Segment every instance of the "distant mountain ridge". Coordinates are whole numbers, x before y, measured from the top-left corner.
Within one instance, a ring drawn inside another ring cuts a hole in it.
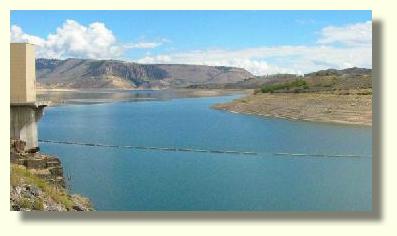
[[[173,64],[143,64],[114,60],[106,60],[76,59],[72,58],[64,60],[40,58],[36,60],[36,75],[39,86],[49,88],[118,88],[122,89],[143,88],[166,88],[171,87],[175,88],[201,84],[218,84],[233,83],[245,80],[254,76],[249,72],[242,68],[219,66],[191,65]]]
[[[352,68],[340,69],[342,70],[333,69],[321,70],[319,71],[306,74],[305,73],[305,77],[312,76],[330,76],[334,75],[339,76],[354,76],[367,75],[371,75],[372,71],[372,69],[353,67]]]
[[[367,89],[372,88],[372,69],[360,68],[354,67],[339,70],[335,69],[320,70],[316,72],[308,73],[303,76],[294,74],[278,74],[262,76],[254,76],[244,80],[232,83],[220,84],[213,84],[191,85],[190,88],[202,88],[213,89],[217,88],[232,89],[257,89],[266,86],[289,83],[298,80],[304,80],[309,88],[304,90],[308,92],[313,91],[327,91],[353,89]],[[283,89],[279,91],[286,92]]]

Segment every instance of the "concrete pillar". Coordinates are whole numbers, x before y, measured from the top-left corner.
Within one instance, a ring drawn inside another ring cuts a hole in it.
[[[10,102],[10,134],[11,138],[26,141],[26,151],[38,151],[38,136],[37,123],[42,115],[45,105],[38,105],[36,101],[36,89],[35,66],[35,58],[34,45],[27,43],[10,43],[10,70],[11,78],[10,95],[11,93]]]
[[[10,137],[13,139],[18,139],[22,140],[26,142],[26,150],[34,152],[34,151],[38,151],[39,147],[38,142],[38,129],[37,124],[43,113],[43,106],[16,105],[18,106],[10,106]]]

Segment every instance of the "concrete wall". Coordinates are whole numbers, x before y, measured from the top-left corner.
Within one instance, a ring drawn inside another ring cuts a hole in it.
[[[10,111],[10,137],[13,139],[18,139],[22,140],[26,142],[26,150],[34,150],[38,148],[38,134],[37,121],[42,117],[43,108],[32,106],[11,106]]]
[[[10,135],[12,139],[19,139],[26,142],[26,150],[36,150],[38,147],[38,136],[37,123],[41,116],[43,111],[44,106],[38,106],[36,103],[36,89],[35,66],[35,56],[34,45],[26,43],[11,43],[10,46],[10,96]]]
[[[11,104],[30,103],[34,103],[36,100],[36,94],[35,61],[35,56],[34,45],[26,43],[10,43],[10,64],[11,84],[10,88],[11,100]]]

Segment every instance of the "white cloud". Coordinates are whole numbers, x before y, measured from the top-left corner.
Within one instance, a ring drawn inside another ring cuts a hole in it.
[[[272,74],[279,73],[293,73],[300,74],[330,68],[341,69],[354,66],[359,67],[372,68],[372,21],[365,22],[338,27],[332,26],[323,28],[320,33],[320,37],[315,45],[311,46],[287,46],[266,47],[250,48],[238,50],[195,50],[195,51],[147,56],[138,60],[138,62],[145,63],[171,63],[194,64],[232,66],[244,68],[256,75]]]
[[[238,50],[209,50],[195,51],[180,53],[166,54],[151,56],[147,56],[138,60],[139,63],[171,63],[184,64],[219,65],[240,67],[246,69],[255,75],[259,75],[279,73],[295,73],[300,74],[322,69],[333,68],[340,69],[353,66],[362,67],[372,67],[371,59],[372,55],[370,47],[358,47],[346,48],[327,46],[280,46],[276,47],[267,47],[253,48]]]
[[[275,73],[301,73],[301,71],[287,68],[281,68],[277,66],[273,65],[269,65],[265,60],[260,60],[250,59],[250,53],[244,50],[240,51],[233,51],[211,50],[206,51],[198,51],[165,55],[147,56],[137,60],[138,63],[159,64],[165,64],[169,63],[176,64],[192,64],[199,65],[222,66],[230,66],[235,67],[244,68],[254,74],[259,75]]]
[[[132,49],[134,48],[145,49],[149,49],[158,47],[163,44],[160,42],[139,42],[137,43],[129,43],[124,45],[124,48]]]
[[[36,36],[25,34],[21,28],[18,26],[15,25],[11,26],[11,42],[27,42],[38,45],[43,45],[45,41],[41,38]]]
[[[37,45],[36,50],[37,57],[52,58],[66,58],[71,57],[101,59],[120,58],[126,50],[131,49],[142,48],[146,49],[153,48],[160,46],[163,42],[145,42],[122,44],[118,42],[113,32],[100,22],[95,22],[85,26],[73,20],[66,20],[63,25],[57,28],[55,33],[51,33],[45,39],[25,33],[19,26],[15,25],[11,26],[11,42],[28,42]]]
[[[66,20],[61,27],[57,28],[55,33],[49,34],[46,39],[24,33],[22,29],[14,24],[11,28],[11,42],[29,42],[37,45],[36,53],[38,57],[53,58],[81,57],[84,58],[112,58],[121,56],[123,52],[123,48],[118,43],[111,30],[110,30],[102,23],[98,22],[92,23],[87,26],[82,25],[73,20]]]
[[[332,44],[339,43],[343,45],[350,46],[354,46],[371,45],[372,41],[372,21],[363,22],[354,24],[347,25],[339,27],[333,26],[326,27],[321,30],[320,35],[321,35],[317,42],[317,43],[322,44]]]
[[[244,68],[256,75],[280,73],[296,73],[300,74],[328,68],[340,69],[354,66],[372,68],[372,23],[368,21],[339,27],[331,26],[323,28],[319,33],[319,38],[313,46],[290,46],[260,47],[235,50],[216,49],[206,50],[196,50],[184,52],[166,53],[154,55],[147,54],[145,57],[135,60],[140,63],[160,63],[193,64],[224,66],[231,66]],[[149,49],[157,47],[170,41],[163,39],[151,42],[143,41],[124,44],[119,43],[113,33],[103,23],[97,22],[84,26],[73,20],[67,20],[61,27],[57,28],[55,33],[49,34],[46,39],[24,33],[22,29],[14,24],[11,28],[11,42],[30,42],[37,45],[37,56],[49,58],[65,58],[70,57],[104,59],[109,58],[122,58],[125,51],[131,49]]]
[[[151,49],[156,48],[163,45],[165,43],[170,43],[171,41],[165,38],[162,38],[162,39],[155,41],[145,41],[141,40],[137,42],[129,43],[123,45],[124,48],[129,49]]]
[[[166,55],[159,55],[155,56],[152,57],[150,56],[143,57],[145,58],[138,59],[138,63],[145,63],[149,64],[160,63],[166,64],[164,63],[169,63],[173,60],[172,59],[170,56]]]

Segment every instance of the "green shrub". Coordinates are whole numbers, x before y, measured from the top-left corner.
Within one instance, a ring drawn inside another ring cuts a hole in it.
[[[44,204],[42,199],[37,199],[33,202],[32,209],[35,210],[43,210],[44,208]]]
[[[32,205],[32,202],[27,198],[21,197],[23,198],[18,199],[17,202],[17,206],[18,204],[21,208],[30,209],[31,209]]]
[[[299,90],[296,90],[300,88],[303,89],[308,89],[309,87],[306,81],[302,79],[300,79],[290,82],[274,84],[266,85],[262,86],[261,91],[263,93],[273,93],[274,91],[281,90],[286,90],[295,89],[292,91],[296,92]]]
[[[11,165],[11,185],[16,186],[22,183],[35,185],[43,191],[45,195],[49,197],[58,203],[64,205],[67,209],[71,209],[74,203],[71,198],[66,191],[66,190],[55,185],[50,184],[36,175],[32,173],[24,167],[15,165]],[[30,199],[22,199],[19,205],[27,208],[31,208],[36,210],[42,210],[44,206],[42,201],[33,202],[33,203],[28,200]]]

